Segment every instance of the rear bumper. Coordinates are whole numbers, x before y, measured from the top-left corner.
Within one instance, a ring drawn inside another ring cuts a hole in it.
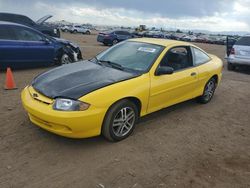
[[[236,64],[241,65],[250,65],[250,59],[246,59],[238,58],[234,57],[236,58],[229,58],[231,57],[227,58],[228,63],[234,64],[238,65]]]
[[[99,42],[103,43],[104,37],[103,37],[99,35],[98,34],[97,41],[98,42]]]
[[[105,38],[101,36],[98,36],[97,39],[98,42],[106,44],[112,44],[113,39],[111,38]]]

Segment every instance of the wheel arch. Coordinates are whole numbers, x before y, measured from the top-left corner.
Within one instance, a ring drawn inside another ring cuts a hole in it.
[[[123,100],[127,100],[135,104],[138,110],[138,112],[139,116],[140,116],[142,104],[140,99],[136,97],[128,96],[129,97],[125,97],[120,99],[116,101],[111,105],[109,107],[106,113],[107,114],[110,109],[117,103]]]
[[[106,119],[109,112],[114,105],[121,101],[126,100],[127,100],[135,104],[138,110],[138,118],[140,117],[141,107],[142,105],[140,99],[139,99],[136,97],[128,97],[130,96],[126,97],[120,99],[116,101],[112,104],[111,104],[106,112],[102,122],[101,128],[101,132],[103,132],[104,127],[104,123]]]
[[[212,76],[211,79],[214,78],[216,82],[216,87],[218,84],[219,79],[218,81],[219,78],[217,74],[216,74]]]

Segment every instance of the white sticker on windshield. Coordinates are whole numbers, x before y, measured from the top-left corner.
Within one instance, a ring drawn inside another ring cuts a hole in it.
[[[138,51],[146,52],[151,53],[153,53],[157,50],[153,48],[141,47],[137,49],[139,50]]]

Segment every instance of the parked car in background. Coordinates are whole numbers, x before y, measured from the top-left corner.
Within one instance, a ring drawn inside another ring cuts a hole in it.
[[[163,32],[159,31],[149,31],[145,33],[144,32],[144,37],[153,38],[164,38],[164,36],[165,36]]]
[[[65,32],[69,32],[71,25],[65,25],[60,28],[61,30],[61,31]]]
[[[127,31],[123,30],[114,30],[116,31],[100,32],[97,37],[97,41],[104,44],[105,45],[113,45],[117,44],[117,43],[134,37],[135,36],[131,33]]]
[[[201,36],[197,36],[195,40],[195,42],[203,43],[207,43],[208,41],[207,36],[203,35],[199,35]]]
[[[3,21],[12,22],[28,26],[37,30],[45,34],[50,36],[59,38],[60,36],[60,31],[58,28],[51,26],[46,25],[45,22],[46,21],[50,18],[52,17],[52,15],[48,15],[41,18],[35,22],[33,20],[26,16],[17,14],[7,13],[0,13],[0,21]]]
[[[27,86],[22,92],[21,96],[23,105],[29,115],[30,120],[36,125],[48,131],[62,136],[74,138],[84,138],[96,136],[101,134],[110,141],[120,141],[128,137],[133,131],[139,118],[172,105],[188,100],[196,98],[199,102],[204,104],[210,102],[214,95],[216,89],[221,80],[222,74],[223,63],[219,58],[214,55],[208,54],[198,47],[193,44],[163,39],[140,38],[127,40],[108,49],[98,55],[92,59],[60,67],[41,74],[34,79],[31,85]]]
[[[194,42],[195,41],[197,37],[193,35],[185,35],[181,37],[180,40],[183,41],[190,42]]]
[[[83,26],[79,25],[74,25],[70,27],[69,26],[69,31],[72,33],[79,33],[86,34],[90,35],[91,33],[90,29],[87,28]]]
[[[16,68],[25,68],[32,67],[47,66],[55,64],[61,65],[71,63],[82,59],[80,48],[76,45],[69,41],[62,39],[58,38],[54,38],[44,34],[32,28],[22,25],[14,23],[8,22],[4,22],[0,21],[0,68],[2,69],[7,67]]]
[[[227,59],[228,65],[227,63],[228,70],[234,70],[237,66],[244,65],[250,66],[250,35],[246,35],[238,39],[230,37],[227,38],[227,55],[228,55]]]

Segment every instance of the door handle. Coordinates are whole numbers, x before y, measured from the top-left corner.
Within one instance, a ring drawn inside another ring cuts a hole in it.
[[[192,76],[196,76],[198,74],[196,72],[192,72],[191,75]]]

